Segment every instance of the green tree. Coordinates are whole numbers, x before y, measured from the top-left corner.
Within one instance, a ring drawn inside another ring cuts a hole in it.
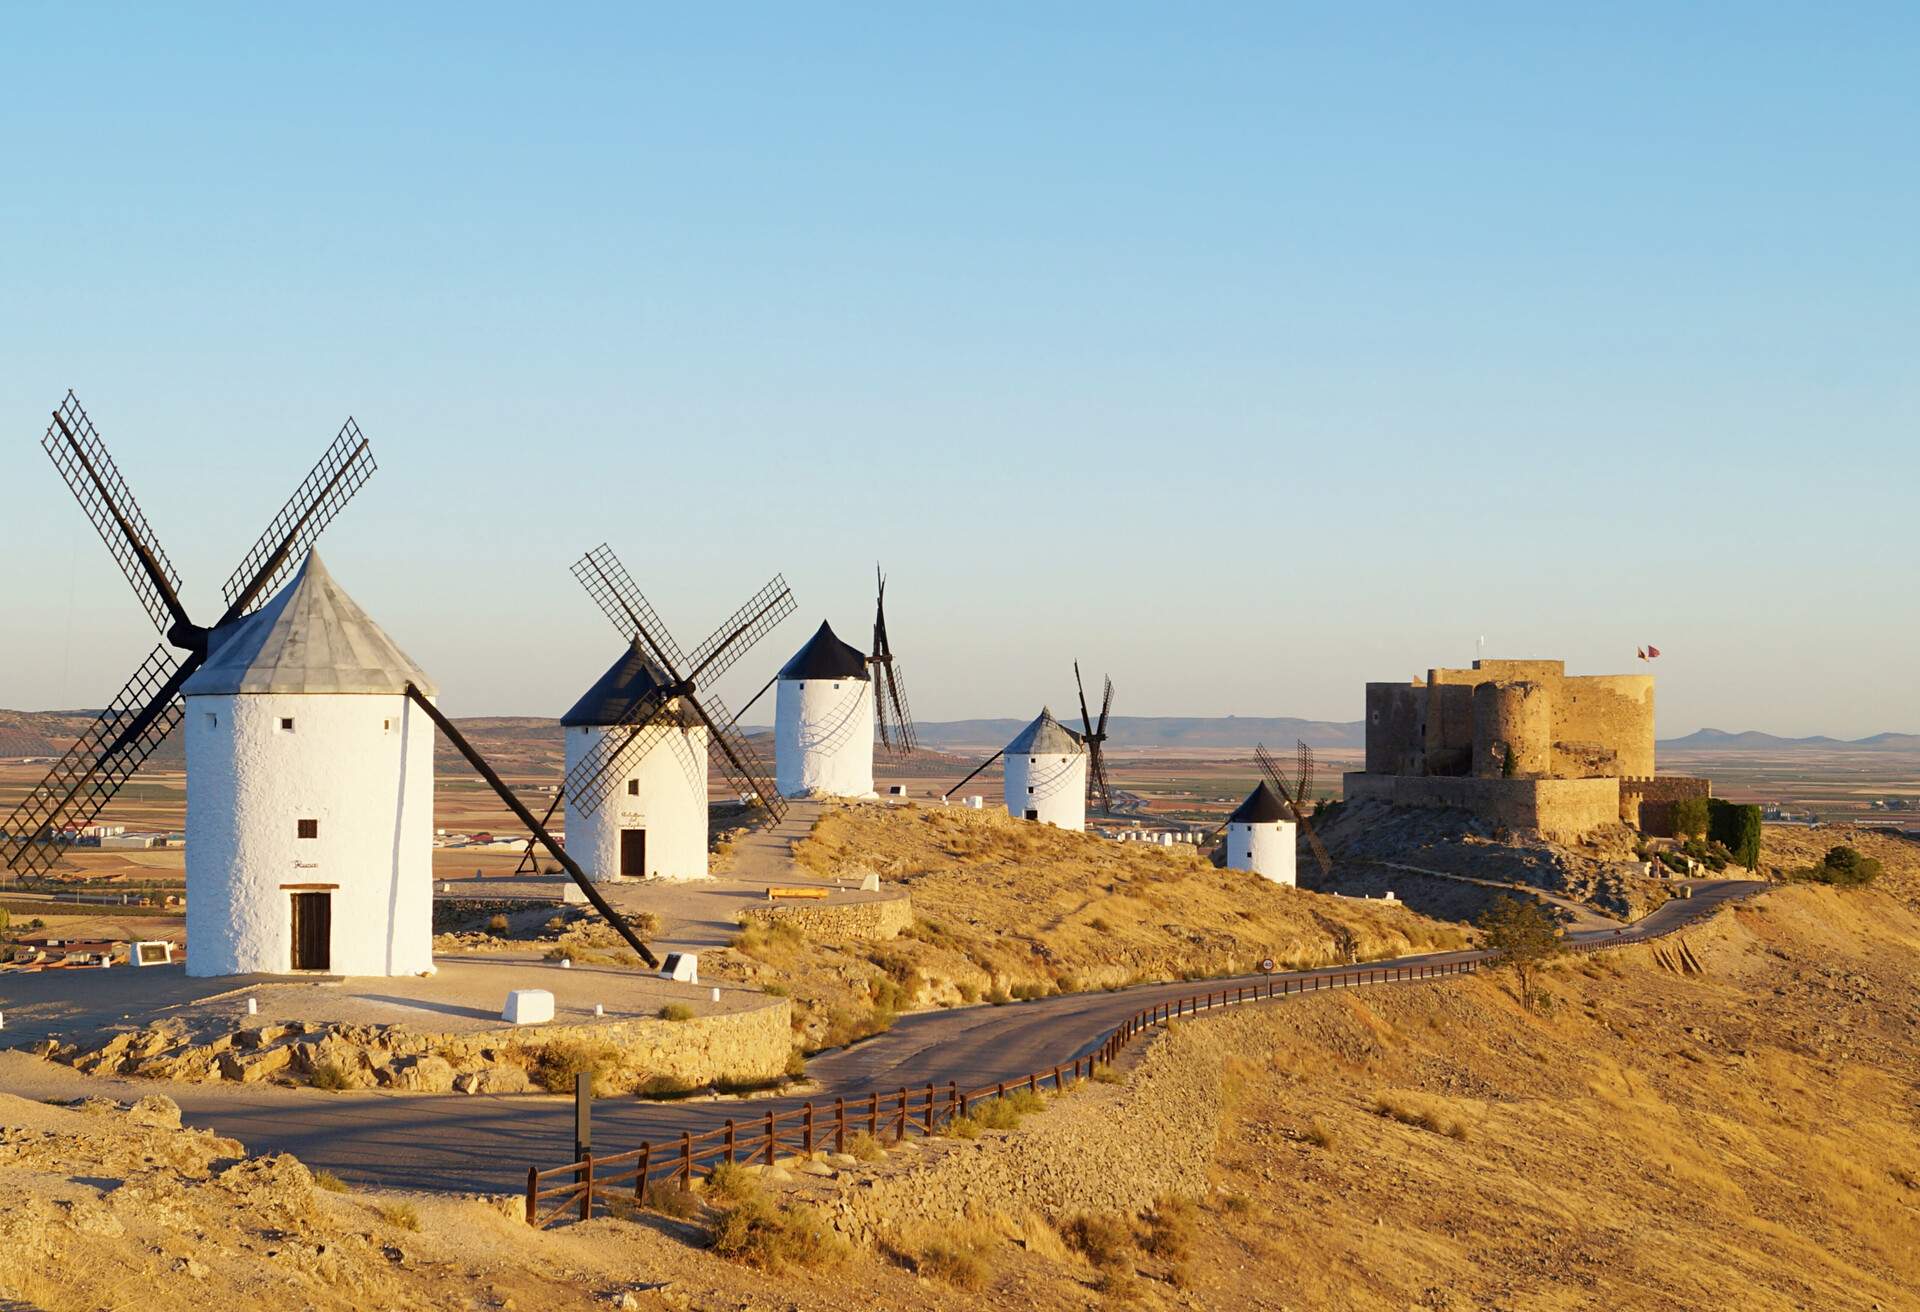
[[[1754,805],[1739,805],[1711,797],[1708,801],[1708,837],[1725,847],[1735,862],[1752,870],[1757,870],[1761,855],[1762,821],[1761,807]]]
[[[1515,971],[1523,1006],[1532,1011],[1534,1003],[1533,984],[1541,967],[1564,950],[1555,921],[1540,903],[1531,898],[1515,898],[1504,894],[1497,897],[1476,923],[1483,935],[1483,945],[1492,953],[1492,964],[1497,968],[1510,968]]]
[[[1677,837],[1703,837],[1709,832],[1709,806],[1706,798],[1691,797],[1677,799],[1672,806],[1672,826]]]
[[[1867,857],[1855,849],[1845,845],[1832,847],[1824,857],[1822,864],[1808,872],[1807,877],[1817,881],[1839,886],[1861,886],[1872,882],[1882,872],[1882,864],[1879,860]]]

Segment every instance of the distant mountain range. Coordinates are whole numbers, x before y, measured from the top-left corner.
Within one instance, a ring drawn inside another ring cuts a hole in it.
[[[1155,748],[1249,750],[1258,742],[1283,751],[1297,739],[1317,748],[1361,750],[1364,746],[1363,722],[1334,722],[1285,717],[1167,717],[1115,716],[1109,721],[1109,746],[1122,749]],[[1822,736],[1789,738],[1752,730],[1735,733],[1706,728],[1683,737],[1659,740],[1661,750],[1778,753],[1800,750],[1842,750],[1920,752],[1920,734],[1886,732],[1851,741]],[[502,752],[527,764],[557,762],[562,754],[558,721],[536,717],[465,717],[456,721],[484,750]],[[0,758],[60,754],[87,727],[91,711],[23,712],[0,710]],[[918,741],[930,749],[997,747],[1012,739],[1028,721],[1017,717],[917,723]],[[176,734],[157,752],[153,763],[164,768],[180,768],[180,741]],[[770,726],[745,726],[750,734],[770,733]],[[1077,713],[1062,721],[1077,731],[1080,727]],[[442,754],[451,758],[451,747],[441,743]]]
[[[1711,728],[1705,728],[1680,738],[1659,740],[1657,746],[1662,749],[1776,752],[1800,749],[1840,749],[1901,752],[1920,752],[1920,734],[1885,732],[1854,740],[1844,740],[1822,735],[1792,738],[1755,731],[1729,732]]]
[[[1119,748],[1249,748],[1263,742],[1277,750],[1290,747],[1296,739],[1315,747],[1360,749],[1364,747],[1364,722],[1328,722],[1286,717],[1168,717],[1112,716],[1108,724],[1108,746]],[[994,718],[941,722],[915,722],[917,739],[928,747],[1000,745],[1009,741],[1031,720]],[[1071,717],[1055,712],[1066,726],[1079,733],[1083,725],[1076,711]]]

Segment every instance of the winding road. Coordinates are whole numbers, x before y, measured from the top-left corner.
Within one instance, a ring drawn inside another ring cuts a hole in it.
[[[527,1165],[558,1166],[572,1156],[572,1101],[556,1097],[339,1093],[236,1085],[168,1085],[163,1090],[180,1104],[185,1122],[242,1140],[254,1153],[287,1152],[354,1183],[418,1190],[505,1193],[522,1186]],[[908,1015],[875,1039],[816,1058],[810,1065],[813,1092],[802,1096],[653,1103],[610,1099],[594,1104],[595,1141],[604,1153],[716,1127],[729,1117],[743,1120],[800,1104],[954,1080],[969,1088],[1018,1077],[1089,1053],[1113,1027],[1148,1005],[1268,976],[1246,976],[1233,980],[1190,981]],[[1568,943],[1635,943],[1674,932],[1770,885],[1744,880],[1693,880],[1691,897],[1672,900],[1629,928],[1567,934]],[[94,1093],[129,1099],[158,1090],[152,1081],[101,1080],[16,1052],[0,1053],[0,1090],[28,1097],[73,1097]],[[1485,958],[1479,950],[1404,957],[1365,965],[1448,963]],[[1351,969],[1338,966],[1274,977],[1303,980]]]

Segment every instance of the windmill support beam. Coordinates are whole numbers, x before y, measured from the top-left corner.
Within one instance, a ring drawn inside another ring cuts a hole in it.
[[[468,762],[475,769],[566,871],[594,907],[636,952],[649,968],[657,969],[660,961],[634,932],[623,916],[609,903],[542,823],[538,821],[463,735],[415,685],[408,683],[406,695],[421,708]]]
[[[989,767],[1003,756],[1005,748],[995,753],[969,774],[942,794],[943,801]]]

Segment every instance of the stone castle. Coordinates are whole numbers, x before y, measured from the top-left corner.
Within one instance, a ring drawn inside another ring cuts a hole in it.
[[[1651,675],[1568,676],[1559,660],[1478,660],[1471,669],[1431,669],[1424,682],[1366,684],[1365,769],[1344,775],[1345,798],[1460,809],[1512,828],[1531,829],[1563,842],[1604,824],[1625,822],[1651,834],[1671,833],[1672,803],[1684,797],[1707,797],[1709,781],[1678,776],[1655,777],[1654,688]]]

